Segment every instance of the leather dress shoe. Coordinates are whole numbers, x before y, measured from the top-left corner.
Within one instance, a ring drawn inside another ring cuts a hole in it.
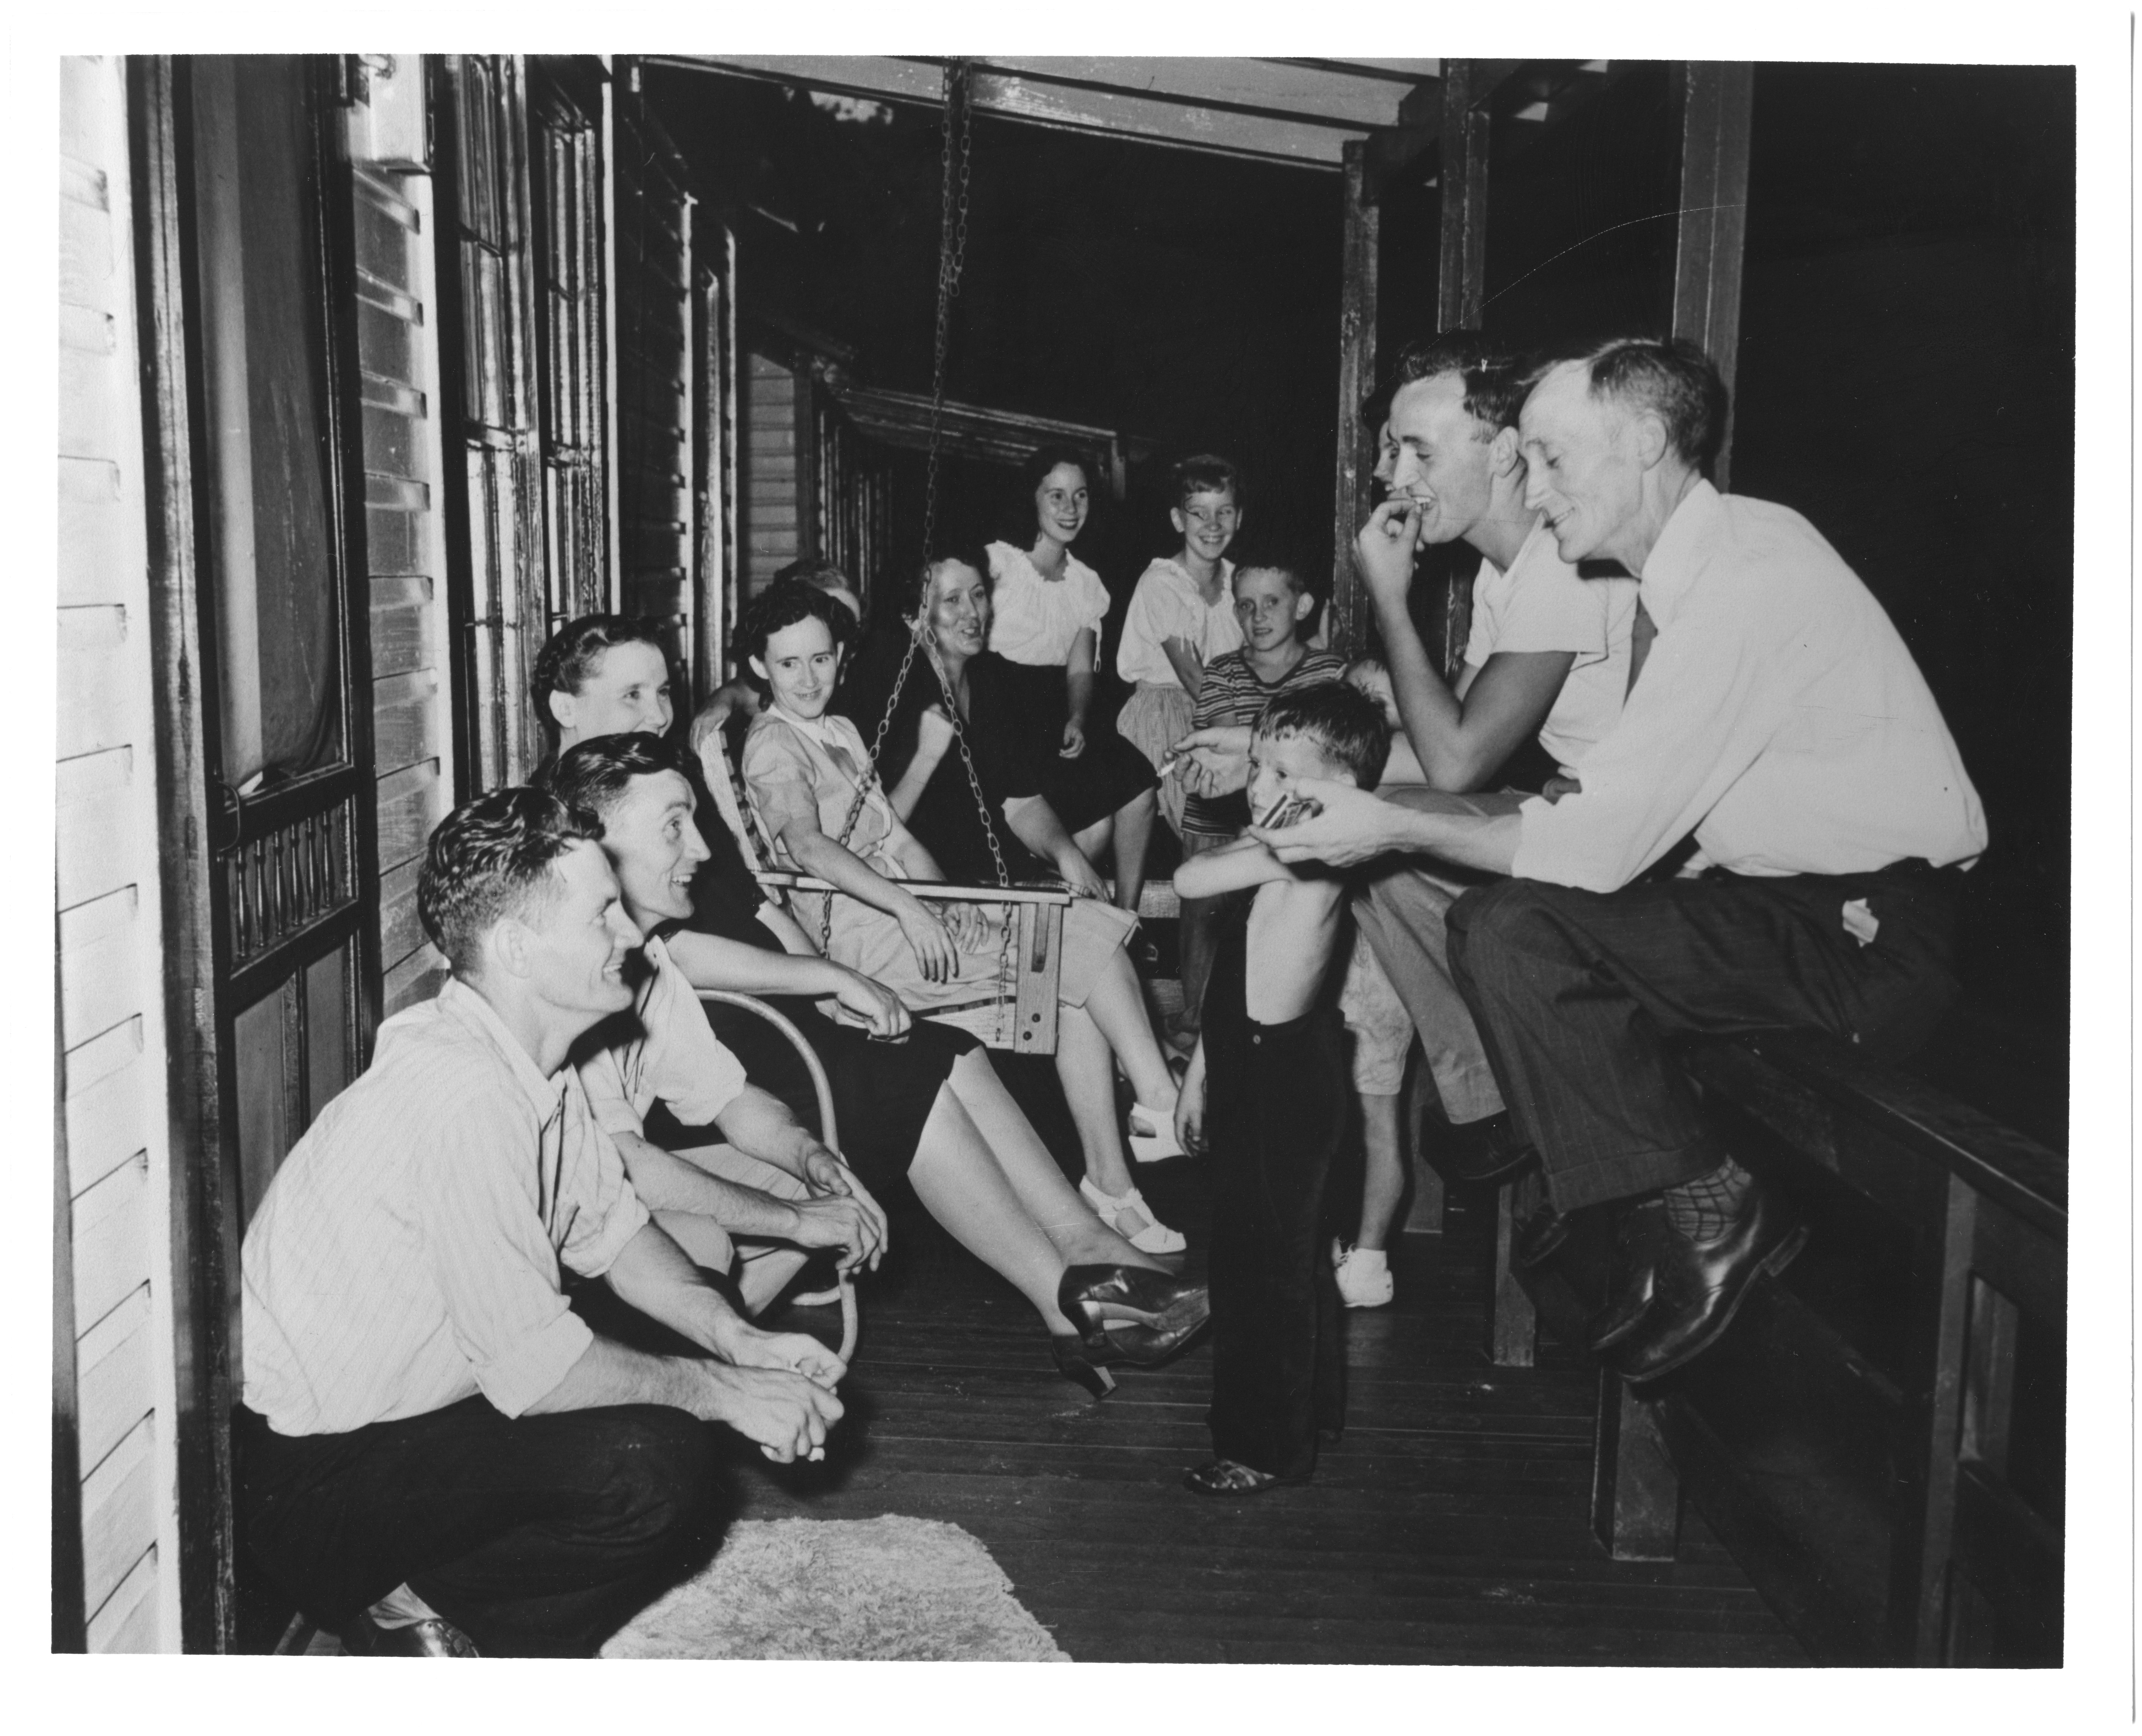
[[[1653,1380],[1681,1368],[1713,1345],[1729,1327],[1758,1273],[1781,1274],[1804,1245],[1809,1231],[1799,1216],[1779,1195],[1757,1181],[1749,1190],[1735,1218],[1715,1240],[1698,1243],[1670,1228],[1661,1238],[1654,1259],[1655,1294],[1639,1331],[1625,1341],[1614,1362],[1619,1372],[1633,1383]]]
[[[1552,1259],[1566,1244],[1572,1229],[1571,1215],[1557,1211],[1552,1205],[1543,1202],[1517,1227],[1512,1257],[1521,1269],[1531,1271]]]
[[[1587,1320],[1587,1347],[1596,1354],[1623,1340],[1642,1323],[1656,1296],[1656,1266],[1665,1238],[1671,1233],[1663,1201],[1652,1198],[1623,1211],[1616,1227],[1613,1257],[1610,1269],[1610,1299],[1606,1306]]]
[[[1507,1111],[1478,1121],[1458,1125],[1432,1159],[1449,1179],[1469,1184],[1492,1185],[1510,1179],[1538,1160],[1536,1148],[1518,1133]]]
[[[465,1634],[442,1618],[428,1618],[402,1626],[381,1627],[367,1610],[360,1613],[341,1630],[338,1635],[346,1654],[360,1656],[477,1657],[481,1655]]]

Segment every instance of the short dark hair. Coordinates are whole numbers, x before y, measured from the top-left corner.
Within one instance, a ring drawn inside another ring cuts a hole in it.
[[[1185,510],[1192,496],[1202,492],[1230,492],[1239,508],[1245,498],[1240,470],[1232,461],[1219,455],[1207,453],[1186,457],[1174,466],[1172,480],[1175,509]]]
[[[808,619],[817,619],[827,625],[833,647],[837,650],[851,638],[856,624],[851,613],[827,593],[799,577],[773,580],[743,611],[738,629],[738,650],[742,658],[763,658],[771,635]]]
[[[1722,443],[1730,405],[1729,392],[1714,362],[1700,346],[1683,338],[1625,337],[1610,340],[1582,354],[1565,358],[1539,370],[1535,380],[1565,362],[1586,367],[1591,397],[1612,400],[1631,409],[1658,415],[1676,456],[1707,475]]]
[[[551,693],[576,694],[595,672],[608,651],[618,645],[634,642],[649,644],[668,656],[654,624],[639,617],[604,614],[581,616],[555,632],[539,653],[532,671],[531,689],[537,719],[547,736],[555,738],[560,727],[547,703]]]
[[[683,752],[664,739],[646,732],[629,732],[588,738],[570,749],[539,775],[538,783],[570,808],[605,821],[634,777],[672,772],[684,777],[688,786],[694,782],[693,772]]]
[[[418,911],[425,932],[458,976],[467,979],[476,972],[482,940],[502,919],[531,915],[548,902],[556,864],[577,841],[600,840],[601,823],[593,815],[571,808],[546,790],[516,785],[486,792],[456,809],[432,831],[417,884]]]
[[[1387,418],[1397,392],[1406,385],[1450,375],[1460,377],[1464,390],[1463,407],[1484,432],[1476,436],[1488,441],[1503,429],[1514,427],[1531,382],[1522,357],[1475,330],[1449,330],[1431,340],[1413,340],[1401,348],[1383,383],[1364,403],[1361,414],[1371,433]]]
[[[1291,545],[1280,546],[1261,542],[1236,560],[1230,579],[1230,588],[1246,573],[1260,570],[1275,571],[1286,577],[1300,594],[1321,598],[1322,592],[1316,580],[1320,570],[1300,557],[1300,552]]]
[[[1380,778],[1389,752],[1391,732],[1379,705],[1345,680],[1320,681],[1278,694],[1267,703],[1255,726],[1252,737],[1303,737],[1314,742],[1329,757],[1347,768],[1362,789],[1374,789]]]

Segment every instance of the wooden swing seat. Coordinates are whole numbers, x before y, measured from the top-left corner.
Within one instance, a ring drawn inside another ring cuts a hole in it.
[[[925,901],[1015,907],[1010,914],[1018,926],[1014,947],[1013,1013],[1008,1025],[1000,1023],[999,1033],[984,1038],[988,1047],[1026,1054],[1053,1055],[1056,1047],[1064,920],[1073,895],[1061,888],[997,887],[911,880],[901,882],[904,889]],[[784,870],[761,870],[755,874],[759,885],[770,892],[829,894],[836,890],[822,879]]]

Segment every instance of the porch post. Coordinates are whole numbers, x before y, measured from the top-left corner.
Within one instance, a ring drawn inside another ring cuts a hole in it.
[[[1485,69],[1471,60],[1454,60],[1444,62],[1439,167],[1441,221],[1438,280],[1439,329],[1478,328],[1482,318],[1490,117],[1483,103],[1488,94]],[[1472,577],[1470,570],[1450,571],[1440,608],[1440,644],[1435,647],[1445,676],[1455,676],[1469,636]]]
[[[1379,211],[1369,195],[1366,140],[1349,140],[1343,147],[1340,353],[1331,616],[1326,626],[1330,649],[1345,654],[1357,654],[1368,643],[1368,604],[1353,570],[1353,539],[1366,515],[1368,489],[1374,463],[1369,434],[1359,425],[1360,406],[1375,379]]]
[[[1746,214],[1753,72],[1750,62],[1689,62],[1676,66],[1673,86],[1681,119],[1681,210],[1676,269],[1672,333],[1700,344],[1715,362],[1730,391],[1735,383]],[[1711,479],[1721,491],[1727,487],[1732,422],[1730,417]]]

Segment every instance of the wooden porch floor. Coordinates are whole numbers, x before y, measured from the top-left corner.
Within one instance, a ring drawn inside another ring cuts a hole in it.
[[[1236,1502],[1204,1502],[1179,1487],[1181,1472],[1210,1455],[1204,1423],[1212,1355],[1202,1344],[1164,1370],[1120,1373],[1117,1393],[1099,1406],[1054,1373],[1030,1309],[913,1207],[896,1213],[893,1255],[865,1287],[865,1324],[843,1423],[826,1465],[781,1467],[738,1452],[743,1517],[864,1518],[889,1512],[955,1521],[985,1543],[1028,1607],[1078,1661],[1782,1665],[1809,1660],[1691,1511],[1676,1563],[1617,1564],[1591,1538],[1587,1516],[1594,1378],[1587,1358],[1547,1342],[1535,1369],[1495,1369],[1483,1349],[1488,1214],[1454,1201],[1445,1235],[1406,1237],[1394,1256],[1399,1297],[1387,1309],[1348,1312],[1349,1426],[1310,1485]],[[1179,1161],[1141,1172],[1154,1207],[1204,1246],[1210,1169]],[[791,1311],[787,1324],[825,1327],[832,1311]]]

